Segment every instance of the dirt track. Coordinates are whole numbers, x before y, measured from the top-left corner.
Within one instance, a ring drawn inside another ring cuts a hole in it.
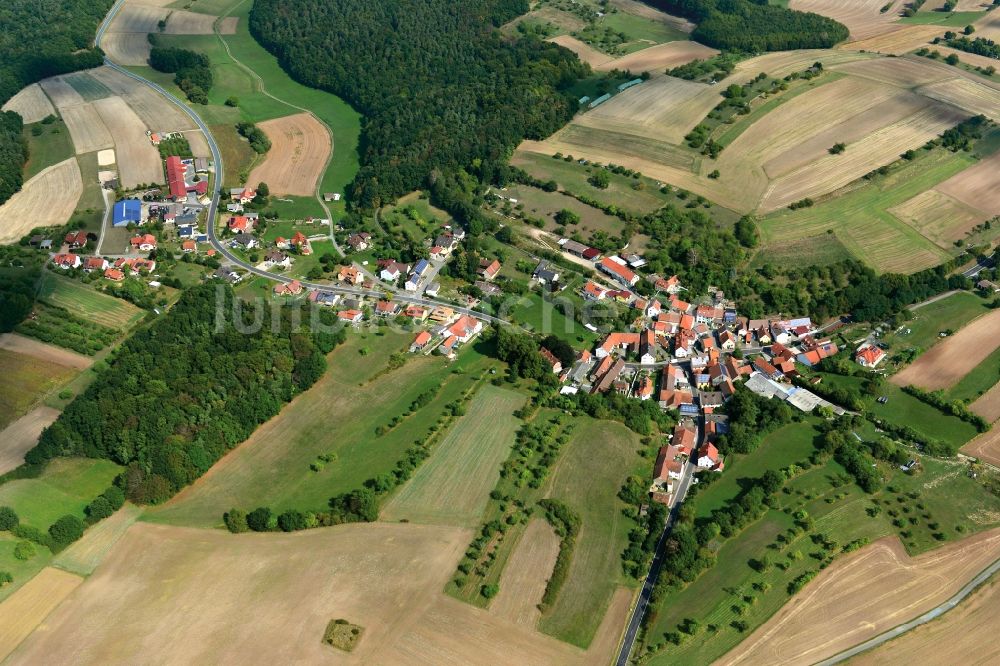
[[[715,664],[719,665],[752,664],[812,664],[871,638],[928,610],[950,597],[969,580],[995,560],[1000,552],[1000,529],[994,529],[913,558],[907,555],[897,538],[882,539],[856,552],[838,559],[822,572],[772,618]]]
[[[263,130],[273,144],[263,162],[250,173],[248,182],[255,185],[260,182],[267,183],[271,192],[279,195],[286,194],[304,196],[313,196],[330,154],[332,145],[329,133],[323,125],[310,114],[302,113],[258,123],[258,127]]]
[[[996,334],[1000,321],[1000,310],[995,310],[977,318],[950,337],[935,345],[913,363],[891,378],[892,383],[900,386],[913,385],[928,390],[944,389],[954,385],[986,358],[1000,345],[1000,337]]]
[[[12,470],[24,463],[24,456],[27,451],[34,447],[43,429],[53,423],[59,415],[61,411],[45,406],[40,406],[13,422],[0,432],[0,475]]]

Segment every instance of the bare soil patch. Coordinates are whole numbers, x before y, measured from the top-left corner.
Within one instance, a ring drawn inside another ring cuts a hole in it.
[[[114,140],[111,133],[103,120],[94,103],[84,103],[75,106],[63,107],[60,110],[72,138],[77,155],[114,147]]]
[[[970,410],[992,423],[1000,419],[1000,382],[988,390],[970,405]]]
[[[1000,336],[996,335],[1000,320],[1000,310],[995,310],[977,318],[950,337],[935,345],[910,365],[892,377],[891,381],[899,386],[914,385],[927,390],[935,390],[947,388],[953,385],[989,356],[1000,344]]]
[[[329,131],[309,112],[257,123],[271,141],[272,146],[262,163],[250,173],[248,183],[266,182],[273,193],[306,196],[313,196],[328,161],[332,145]]]
[[[521,625],[535,627],[541,615],[538,608],[559,553],[560,539],[550,525],[542,518],[533,518],[529,524],[505,566],[499,583],[500,591],[488,607],[491,613]]]
[[[75,209],[83,189],[82,178],[78,164],[74,157],[45,169],[27,181],[20,192],[16,193],[0,207],[0,243],[9,243],[19,239],[33,228],[43,226],[58,226],[66,223]]]
[[[48,617],[45,630],[30,635],[10,658],[12,664],[45,663],[101,664],[142,662],[148,655],[169,655],[167,663],[369,663],[456,664],[595,663],[609,660],[618,628],[603,627],[599,645],[606,653],[585,652],[447,597],[440,592],[472,535],[467,529],[382,523],[348,525],[289,534],[229,534],[222,531],[177,528],[135,523],[81,589]],[[339,616],[365,628],[364,636],[349,657],[321,643],[328,621]]]
[[[602,64],[611,60],[610,56],[569,35],[561,35],[552,38],[546,41],[558,44],[576,53],[579,59],[595,68]]]
[[[24,456],[26,452],[35,446],[43,429],[52,424],[60,414],[59,410],[44,406],[40,406],[12,423],[0,432],[0,475],[12,470],[24,463]]]
[[[88,368],[94,363],[94,359],[66,349],[45,343],[35,339],[12,333],[0,335],[0,348],[13,352],[34,357],[44,361],[72,368],[83,370]]]
[[[121,97],[116,96],[99,100],[93,103],[107,126],[113,130],[119,175],[123,186],[127,189],[145,183],[159,183],[164,181],[163,169],[159,152],[151,143],[146,134],[147,126]]]
[[[21,90],[2,106],[2,111],[14,111],[21,116],[25,124],[35,123],[56,112],[49,99],[38,84],[32,84]]]
[[[884,13],[879,12],[882,4],[868,0],[791,0],[789,6],[793,9],[806,12],[812,12],[830,17],[845,25],[850,31],[850,39],[856,41],[898,30],[902,27],[895,23],[900,12],[891,10]]]
[[[996,558],[1000,540],[1000,530],[994,529],[913,558],[907,555],[897,537],[885,538],[837,560],[821,573],[773,617],[717,663],[722,665],[774,663],[791,664],[812,664],[877,635],[930,609],[948,598]]]
[[[1000,187],[998,187],[998,174],[1000,174],[1000,151],[950,178],[937,186],[935,190],[952,197],[966,205],[991,216],[1000,214]]]
[[[647,71],[654,76],[662,74],[666,70],[686,64],[697,59],[704,60],[710,58],[719,53],[717,50],[692,41],[675,41],[649,47],[616,59],[607,60],[592,66],[601,71],[610,71],[615,69],[628,70],[635,74]]]
[[[849,662],[852,666],[917,663],[930,666],[950,666],[954,664],[983,664],[1000,662],[1000,643],[996,639],[997,624],[996,619],[1000,613],[1000,582],[994,577],[959,605],[937,620],[916,628],[895,640],[860,655]]]
[[[48,617],[51,612],[84,581],[79,576],[47,566],[36,576],[0,604],[0,659],[5,658]]]

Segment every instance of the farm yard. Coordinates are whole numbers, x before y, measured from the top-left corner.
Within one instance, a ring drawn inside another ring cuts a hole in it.
[[[478,524],[485,509],[489,493],[495,485],[501,464],[507,457],[519,422],[512,414],[525,400],[522,394],[488,385],[479,390],[467,408],[467,412],[436,447],[432,454],[384,508],[381,520],[474,527]]]
[[[18,240],[33,228],[43,226],[58,226],[66,223],[75,209],[83,190],[82,176],[76,158],[71,158],[45,169],[26,182],[22,189],[0,207],[0,243],[9,243]]]
[[[272,145],[262,162],[255,166],[248,178],[249,183],[267,182],[271,192],[277,195],[286,194],[304,196],[313,196],[329,159],[332,146],[330,136],[326,129],[311,113],[301,113],[259,123],[258,127],[268,136]]]
[[[330,369],[310,390],[298,396],[274,418],[260,427],[249,439],[228,454],[199,479],[162,506],[151,510],[147,518],[157,522],[204,527],[220,526],[223,513],[236,505],[251,509],[264,503],[279,512],[291,508],[307,511],[325,507],[331,496],[359,488],[365,480],[390,471],[417,437],[423,439],[445,409],[474,384],[488,365],[488,359],[467,348],[452,366],[439,356],[407,358],[405,364],[392,370],[389,356],[405,351],[413,335],[387,332],[384,336],[353,335],[330,355]],[[405,418],[404,413],[424,392],[433,395],[429,402]],[[375,431],[399,415],[401,422],[380,435]],[[324,454],[331,459],[315,470],[310,467]]]
[[[914,558],[907,555],[896,538],[883,539],[837,560],[805,588],[794,604],[789,604],[720,661],[720,665],[731,666],[780,660],[789,664],[813,664],[917,616],[945,600],[996,558],[996,549],[1000,541],[1000,530],[991,530]]]

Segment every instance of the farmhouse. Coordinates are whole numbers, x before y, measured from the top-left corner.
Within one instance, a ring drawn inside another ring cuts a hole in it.
[[[137,199],[127,199],[116,202],[113,207],[113,227],[124,227],[131,223],[138,225],[142,223],[142,213],[141,202]]]
[[[594,248],[570,239],[561,239],[559,243],[564,251],[588,260],[596,260],[600,255],[600,251]]]
[[[874,368],[885,358],[886,354],[882,349],[874,345],[865,345],[858,349],[855,356],[857,363],[862,366],[868,368]]]
[[[591,394],[604,393],[608,391],[621,374],[625,367],[625,361],[619,358],[612,362],[610,356],[606,360],[610,362],[610,367],[599,376],[600,372],[606,365],[602,362],[598,367],[598,372],[594,375],[599,375],[598,381],[592,386]]]
[[[627,287],[633,287],[639,280],[639,276],[627,267],[621,259],[610,257],[606,257],[597,264],[599,269]]]
[[[78,268],[82,262],[78,255],[70,253],[65,253],[63,254],[57,254],[52,258],[53,263],[63,269]]]
[[[560,360],[550,351],[543,347],[538,351],[541,355],[552,368],[553,373],[558,375],[562,370],[562,365]]]
[[[187,190],[185,178],[186,169],[179,156],[169,156],[166,160],[166,168],[169,196],[175,200],[187,199]]]
[[[638,347],[640,340],[640,335],[637,333],[611,333],[605,339],[595,350],[595,356],[599,359],[609,356],[617,349],[621,347],[626,348],[630,346]]]

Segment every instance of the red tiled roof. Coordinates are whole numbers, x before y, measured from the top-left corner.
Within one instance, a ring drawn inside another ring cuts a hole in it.
[[[184,198],[187,194],[187,187],[185,181],[185,168],[181,161],[180,157],[175,156],[171,156],[166,159],[166,168],[168,184],[171,197],[176,198]]]

